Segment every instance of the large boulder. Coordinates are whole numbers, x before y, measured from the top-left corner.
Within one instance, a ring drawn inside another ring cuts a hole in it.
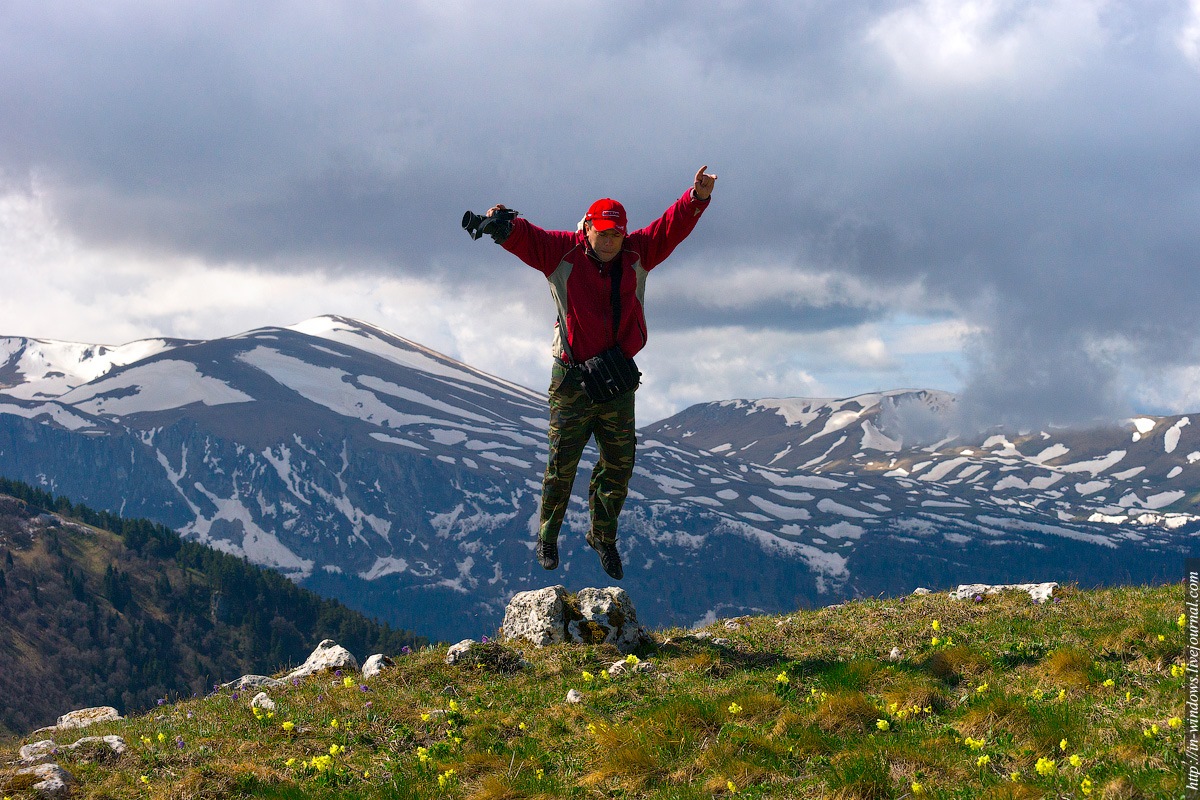
[[[123,718],[114,707],[93,707],[70,712],[58,718],[55,728],[61,730],[84,728],[98,723],[121,720]]]
[[[68,797],[70,793],[70,787],[74,780],[70,774],[57,764],[49,763],[20,769],[15,773],[19,776],[27,776],[32,783],[29,787],[37,796],[49,798],[61,798]]]
[[[301,678],[323,671],[344,670],[352,670],[357,672],[359,668],[357,660],[350,652],[330,639],[326,639],[319,644],[310,655],[304,664],[289,673],[284,680],[289,680]]]
[[[620,587],[586,588],[571,596],[562,585],[516,594],[507,606],[502,631],[506,639],[527,641],[539,647],[557,643],[570,642],[592,644],[613,644],[622,654],[631,652],[647,640],[647,634],[637,621],[636,611],[628,594]]]

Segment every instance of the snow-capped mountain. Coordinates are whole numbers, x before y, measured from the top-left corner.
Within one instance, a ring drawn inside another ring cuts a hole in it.
[[[546,410],[543,394],[500,380],[367,323],[331,316],[210,341],[152,340],[114,348],[0,338],[0,475],[35,483],[87,505],[164,522],[187,536],[280,570],[312,588],[409,630],[440,639],[493,632],[512,593],[559,582],[573,588],[610,583],[586,544],[586,476],[595,454],[586,455],[561,542],[563,566],[553,574],[536,567],[532,554],[545,449]],[[838,401],[768,400],[705,404],[642,430],[635,478],[622,520],[624,583],[650,625],[683,624],[752,611],[782,611],[851,597],[963,582],[1055,579],[1091,584],[1173,578],[1188,536],[1195,499],[1191,433],[1185,420],[1134,420],[1135,443],[1127,430],[998,437],[971,446],[944,430],[954,397],[930,392],[900,392]],[[1133,484],[1162,472],[1163,483]],[[1105,449],[1120,438],[1123,455]]]

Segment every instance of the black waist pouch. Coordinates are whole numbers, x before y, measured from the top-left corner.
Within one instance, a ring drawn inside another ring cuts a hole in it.
[[[634,360],[625,356],[619,347],[613,347],[578,365],[585,391],[590,399],[596,403],[606,402],[639,387],[641,375]]]

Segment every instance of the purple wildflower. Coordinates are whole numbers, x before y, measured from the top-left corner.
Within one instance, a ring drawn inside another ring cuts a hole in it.
[[[409,646],[406,645],[401,648],[401,653],[405,655],[411,654],[412,650]]]
[[[335,676],[339,678],[343,677],[343,673],[340,669],[335,671]]]

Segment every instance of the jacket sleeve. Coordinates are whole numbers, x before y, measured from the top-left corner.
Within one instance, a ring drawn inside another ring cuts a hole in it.
[[[514,219],[511,234],[502,242],[502,247],[518,257],[527,264],[549,277],[564,257],[575,245],[576,234],[564,231],[547,231],[536,226],[521,217]]]
[[[630,235],[630,246],[639,250],[643,258],[643,266],[648,270],[665,260],[673,251],[694,229],[701,215],[711,202],[711,198],[702,201],[694,198],[690,187],[674,204],[668,208],[658,220]]]

